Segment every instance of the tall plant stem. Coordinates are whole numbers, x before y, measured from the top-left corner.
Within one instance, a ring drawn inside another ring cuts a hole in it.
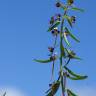
[[[60,50],[60,70],[61,82],[62,92],[62,96],[65,96],[65,92],[66,84],[66,76],[63,76],[63,68],[62,70],[63,61],[62,52],[61,47]],[[60,39],[60,47],[63,45],[63,31],[64,21],[64,17],[62,17],[61,26]],[[64,13],[65,16],[67,12],[67,9]]]

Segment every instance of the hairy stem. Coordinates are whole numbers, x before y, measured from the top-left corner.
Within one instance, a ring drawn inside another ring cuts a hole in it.
[[[62,64],[63,66],[63,59],[62,54],[62,50],[60,48],[60,70],[61,76],[60,74],[61,78],[61,82],[62,92],[62,96],[65,96],[66,83],[66,76],[63,77],[63,71],[62,66],[63,68]],[[60,46],[63,45],[63,30],[64,22],[64,18],[62,17],[61,27],[60,38]],[[67,9],[64,13],[65,16],[67,13]]]

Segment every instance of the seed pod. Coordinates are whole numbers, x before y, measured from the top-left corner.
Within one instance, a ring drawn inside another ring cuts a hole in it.
[[[57,2],[56,5],[56,7],[61,7],[61,3],[59,2]]]

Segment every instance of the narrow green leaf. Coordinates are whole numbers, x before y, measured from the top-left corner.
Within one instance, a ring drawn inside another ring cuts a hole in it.
[[[67,77],[72,80],[83,80],[87,78],[88,78],[88,76],[76,77],[71,77],[69,74]]]
[[[71,27],[72,27],[72,21],[70,17],[66,15],[65,14],[64,18],[67,19],[68,22]]]
[[[71,56],[71,59],[83,60],[82,59],[75,55],[74,55],[71,53],[72,51],[65,48],[66,52]]]
[[[71,9],[75,11],[85,12],[84,11],[84,10],[76,7],[72,7]]]
[[[49,92],[46,96],[53,96],[52,92],[53,91]]]
[[[74,39],[75,41],[80,42],[73,34],[69,31],[67,27],[65,27],[66,31],[69,33],[70,37]]]
[[[49,27],[48,32],[53,30],[55,28],[60,24],[60,21],[55,21],[57,22],[53,25]]]
[[[75,55],[73,59],[82,60],[82,58],[76,56]]]
[[[79,96],[77,95],[70,90],[68,88],[67,91],[68,96]]]
[[[64,39],[67,45],[70,46],[70,44],[65,33],[64,34]]]
[[[40,60],[34,59],[34,61],[41,63],[48,63],[53,61],[51,59],[45,60]]]
[[[45,92],[46,94],[51,92],[51,88],[49,89]]]
[[[80,80],[88,78],[86,77],[88,76],[83,76],[76,74],[68,68],[65,66],[63,67],[67,70],[65,71],[69,71],[67,72],[69,73],[73,76],[75,77],[68,76],[70,77],[68,78],[75,80]]]

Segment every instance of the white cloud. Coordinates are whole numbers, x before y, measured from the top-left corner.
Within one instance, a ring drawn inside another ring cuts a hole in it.
[[[2,96],[6,91],[6,96],[28,96],[24,94],[25,93],[21,91],[16,88],[2,87],[4,88],[0,88],[0,96]]]
[[[78,96],[96,96],[96,88],[91,86],[85,86],[87,87],[82,86],[78,87],[77,86],[74,88],[75,87],[71,88],[73,92],[77,93]],[[5,87],[1,87],[3,88],[0,88],[0,96],[2,96],[4,93],[5,91],[7,93],[6,96],[27,96],[25,93],[16,88]]]
[[[96,96],[96,88],[91,86],[86,86],[88,87],[80,86],[82,87],[77,87],[72,89],[74,92],[75,90],[75,94],[76,92],[78,96]]]
[[[90,88],[92,87],[86,88],[87,87],[83,88],[82,88],[78,90],[78,92],[79,96],[96,96],[96,88]]]

